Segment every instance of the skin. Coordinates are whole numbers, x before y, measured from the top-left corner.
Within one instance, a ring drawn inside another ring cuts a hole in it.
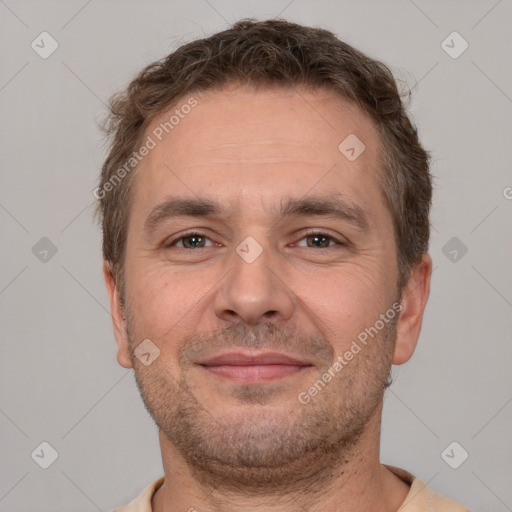
[[[386,325],[306,406],[298,401],[298,394],[307,390],[350,348],[352,341],[400,299],[396,286],[398,272],[392,220],[378,183],[380,141],[372,122],[362,111],[330,91],[295,88],[254,88],[234,85],[194,96],[199,103],[144,159],[138,168],[130,214],[125,262],[126,304],[124,309],[107,261],[104,268],[120,365],[133,369],[146,406],[158,425],[166,481],[152,499],[154,512],[195,509],[199,511],[397,511],[410,487],[380,464],[379,452],[382,400],[391,364],[403,364],[413,355],[430,289],[431,259],[426,253],[414,269],[402,296],[400,317]],[[274,349],[310,364],[299,371],[272,381],[237,381],[215,374],[197,363],[212,355],[241,348],[256,353]],[[334,193],[365,211],[370,225],[365,231],[344,219],[318,215],[280,217],[280,207],[288,198],[331,197]],[[221,215],[166,218],[151,234],[143,226],[154,207],[170,197],[215,199],[225,210]],[[365,143],[366,150],[352,163],[339,152],[338,144],[352,133]],[[147,367],[132,352],[146,338],[161,350],[159,356]],[[263,250],[260,256],[249,264],[235,250],[245,238],[252,237]],[[147,135],[174,111],[175,105],[150,124]],[[188,229],[204,237],[199,239],[180,239]],[[320,234],[320,240],[304,231],[311,229]]]

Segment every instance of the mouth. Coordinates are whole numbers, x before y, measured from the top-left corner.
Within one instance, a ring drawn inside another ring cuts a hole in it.
[[[299,360],[287,355],[273,352],[269,352],[257,354],[252,354],[245,352],[232,352],[218,355],[202,362],[199,365],[209,372],[217,376],[234,381],[248,383],[266,382],[275,380],[298,374],[313,366],[311,363]]]

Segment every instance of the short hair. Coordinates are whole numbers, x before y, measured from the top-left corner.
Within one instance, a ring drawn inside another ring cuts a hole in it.
[[[382,171],[378,176],[379,184],[392,219],[397,253],[398,280],[397,285],[400,294],[408,281],[412,270],[427,251],[430,233],[429,214],[432,198],[432,184],[429,169],[430,155],[419,142],[417,130],[407,115],[404,97],[410,97],[410,90],[401,93],[390,69],[383,63],[373,59],[339,39],[331,31],[304,26],[279,19],[260,21],[244,18],[225,30],[208,37],[185,44],[169,55],[145,67],[124,90],[110,97],[109,111],[101,127],[109,143],[109,153],[102,167],[99,186],[94,193],[98,199],[96,213],[100,218],[103,234],[103,258],[109,264],[122,299],[124,295],[124,268],[129,214],[131,205],[133,173],[126,172],[126,164],[143,140],[146,129],[152,120],[186,95],[221,88],[231,83],[267,86],[327,88],[356,105],[372,118],[380,137],[379,165]],[[116,180],[123,165],[125,170],[122,180]]]

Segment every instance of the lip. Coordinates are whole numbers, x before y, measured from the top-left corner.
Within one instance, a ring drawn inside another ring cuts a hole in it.
[[[212,373],[225,378],[241,382],[249,382],[268,381],[283,378],[297,373],[307,368],[312,367],[311,363],[301,360],[285,354],[273,352],[258,353],[236,352],[231,352],[217,355],[199,363],[203,368]]]
[[[228,365],[239,366],[262,365],[287,365],[310,366],[311,364],[281,353],[273,352],[256,353],[238,352],[230,352],[226,353],[222,353],[201,362],[200,364],[204,366],[213,366]]]

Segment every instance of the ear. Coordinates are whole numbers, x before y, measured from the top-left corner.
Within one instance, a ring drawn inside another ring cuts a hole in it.
[[[117,360],[119,364],[125,368],[132,368],[126,325],[126,320],[124,314],[123,308],[112,271],[110,262],[104,260],[103,269],[104,277],[109,297],[114,334],[116,339],[118,349]]]
[[[421,260],[413,269],[407,285],[404,290],[402,296],[400,316],[397,325],[397,336],[392,363],[398,365],[405,363],[412,357],[420,334],[423,316],[425,308],[430,292],[430,284],[432,269],[432,259],[428,254],[424,254]]]

